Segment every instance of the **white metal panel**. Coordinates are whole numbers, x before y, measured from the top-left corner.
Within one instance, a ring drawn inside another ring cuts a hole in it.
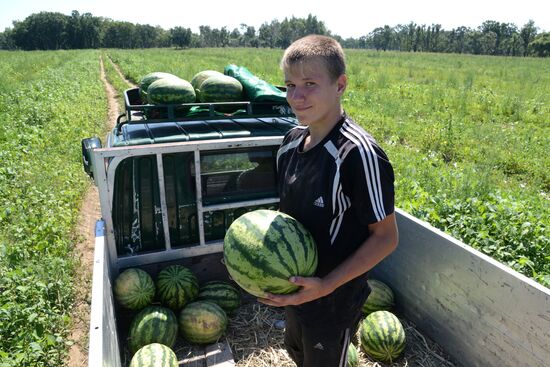
[[[282,142],[284,136],[276,136],[274,137],[253,137],[233,139],[221,139],[205,141],[194,141],[154,144],[139,145],[124,147],[110,147],[94,149],[92,153],[106,157],[121,157],[125,158],[135,156],[162,154],[199,150],[204,151],[204,150],[231,149],[253,147],[268,146],[272,145],[277,146]]]
[[[167,250],[171,249],[170,233],[169,228],[168,216],[168,212],[166,200],[165,186],[164,179],[164,169],[162,161],[162,155],[157,153],[156,157],[159,191],[161,210],[161,214],[162,218],[165,241],[165,246]]]
[[[222,252],[223,250],[223,241],[212,241],[203,245],[181,248],[173,248],[169,250],[163,251],[152,252],[138,255],[119,257],[117,261],[119,267],[122,268],[132,267],[158,263],[167,261],[171,261],[180,259]]]
[[[196,188],[196,201],[197,217],[197,221],[199,233],[199,245],[204,246],[205,242],[204,223],[202,197],[202,182],[200,154],[199,150],[195,150],[194,153],[195,182]]]
[[[418,325],[421,330],[439,344],[463,366],[511,366],[548,366],[550,362],[550,290],[448,235],[401,211],[397,211],[400,240],[397,250],[374,269],[371,276],[387,283],[395,292],[397,305],[401,314]]]
[[[99,192],[102,213],[102,217],[106,224],[106,235],[107,249],[111,263],[110,268],[113,275],[117,275],[119,270],[124,265],[134,265],[150,263],[157,258],[166,258],[167,254],[183,256],[195,256],[222,250],[219,246],[207,249],[204,233],[203,212],[215,208],[232,208],[250,205],[255,205],[254,202],[276,202],[276,199],[267,199],[255,201],[244,201],[236,203],[203,207],[201,191],[200,156],[201,151],[269,146],[278,146],[282,142],[283,136],[261,137],[230,139],[223,139],[208,141],[195,141],[140,145],[125,147],[110,147],[94,149],[92,154],[94,175]],[[134,260],[125,259],[119,262],[113,229],[112,210],[116,168],[125,158],[149,155],[155,155],[157,159],[157,171],[161,176],[163,172],[162,155],[182,152],[194,152],[196,189],[197,196],[196,200],[199,231],[199,248],[179,250],[172,252],[170,243],[163,181],[163,177],[158,177],[160,189],[164,231],[167,251],[156,254],[148,254],[143,256],[151,256],[149,260],[144,257]]]
[[[96,224],[96,237],[94,255],[93,273],[92,300],[90,318],[90,333],[88,362],[88,366],[93,367],[120,367],[121,365],[117,330],[109,267],[109,254],[105,247],[105,240],[104,233],[105,225],[102,220],[98,220]]]

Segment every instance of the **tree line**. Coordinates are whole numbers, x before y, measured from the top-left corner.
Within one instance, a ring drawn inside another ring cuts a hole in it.
[[[32,14],[22,21],[14,21],[13,26],[0,33],[0,49],[17,50],[45,50],[99,48],[142,48],[165,47],[187,48],[208,47],[256,47],[285,48],[298,38],[311,33],[329,35],[337,39],[346,48],[407,51],[412,52],[439,52],[518,56],[550,56],[550,32],[540,33],[532,20],[519,28],[511,23],[503,23],[489,20],[482,23],[478,28],[458,27],[449,31],[442,29],[440,24],[420,25],[413,23],[379,27],[361,37],[344,39],[328,30],[324,23],[311,14],[306,18],[293,17],[264,23],[258,28],[244,24],[230,31],[227,27],[215,28],[205,25],[199,27],[199,34],[195,33],[189,28],[179,26],[166,30],[158,26],[144,25],[98,17],[88,13],[81,14],[75,10],[69,16],[56,12],[43,12]]]
[[[476,29],[464,27],[458,27],[449,31],[443,30],[440,25],[436,24],[429,26],[412,23],[393,27],[386,26],[376,28],[367,37],[359,39],[359,47],[367,47],[379,50],[422,51],[496,55],[517,56],[550,56],[550,33],[544,33],[538,34],[538,29],[532,20],[519,29],[513,23],[502,23],[495,21],[485,21]]]

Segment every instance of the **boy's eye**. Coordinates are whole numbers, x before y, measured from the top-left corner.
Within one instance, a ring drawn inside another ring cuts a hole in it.
[[[295,85],[291,83],[287,83],[286,86],[287,88],[291,88],[295,87]]]
[[[316,84],[313,82],[306,82],[305,85],[308,86],[312,86]]]

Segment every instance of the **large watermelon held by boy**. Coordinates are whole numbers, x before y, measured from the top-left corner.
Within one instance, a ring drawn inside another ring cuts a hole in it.
[[[192,301],[197,297],[199,290],[198,280],[191,270],[182,265],[170,265],[161,270],[158,274],[156,279],[157,297],[162,304],[173,310],[178,311],[188,303]]]
[[[113,290],[114,296],[117,302],[122,306],[128,309],[135,310],[139,310],[152,303],[155,293],[155,285],[150,275],[146,272],[138,268],[129,268],[122,272],[116,279],[114,283]]]
[[[281,212],[264,209],[260,209],[246,213],[235,220],[230,226],[225,236],[223,248],[225,264],[233,280],[246,291],[255,296],[264,298],[267,292],[274,294],[288,294],[296,291],[300,287],[288,281],[291,276],[299,276],[308,277],[315,274],[318,259],[316,245],[312,236],[306,228],[294,218]]]
[[[139,312],[132,321],[129,330],[128,346],[132,354],[136,352],[142,347],[151,343],[159,343],[171,347],[175,344],[178,332],[178,324],[176,316],[170,309],[159,306],[148,306]]]
[[[388,311],[375,311],[367,316],[361,323],[360,332],[361,346],[364,352],[377,361],[387,362],[391,363],[397,359],[405,348],[406,343],[404,330],[402,325],[398,318],[392,313]]]

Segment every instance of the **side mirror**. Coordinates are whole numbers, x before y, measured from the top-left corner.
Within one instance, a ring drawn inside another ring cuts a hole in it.
[[[97,148],[102,148],[101,140],[97,137],[87,138],[81,141],[82,149],[82,153],[83,167],[85,172],[93,179],[93,168],[92,151]]]

